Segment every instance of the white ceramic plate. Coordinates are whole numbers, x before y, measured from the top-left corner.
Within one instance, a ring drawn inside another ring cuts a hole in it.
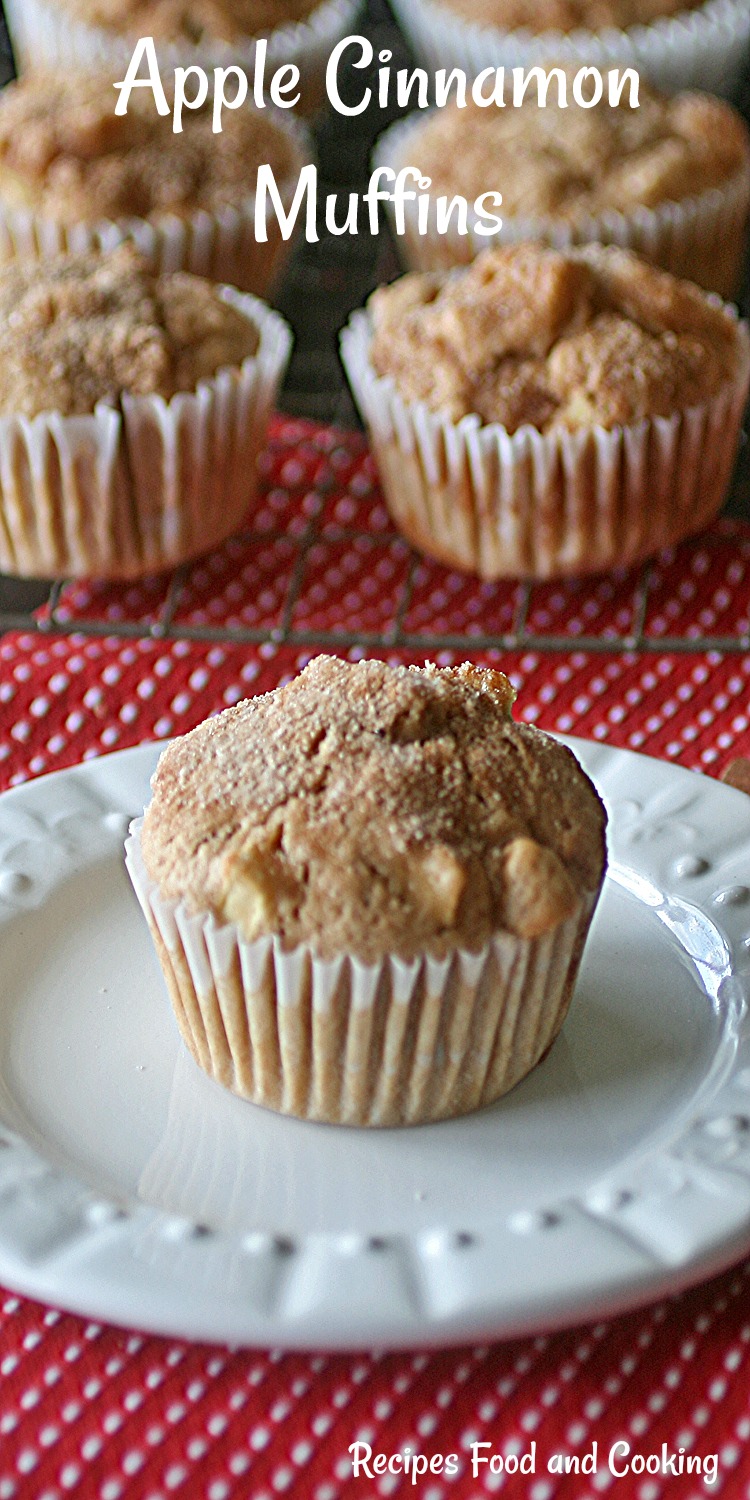
[[[613,1312],[716,1271],[750,1247],[750,799],[699,775],[625,752],[572,741],[609,805],[611,867],[565,1030],[544,1063],[500,1105],[466,1119],[416,1129],[373,1132],[305,1124],[272,1115],[234,1098],[201,1074],[179,1041],[149,936],[123,868],[122,845],[129,818],[143,809],[158,751],[148,745],[28,784],[0,797],[0,1281],[24,1293],[100,1318],[182,1336],[260,1345],[339,1347],[417,1345],[517,1334]]]

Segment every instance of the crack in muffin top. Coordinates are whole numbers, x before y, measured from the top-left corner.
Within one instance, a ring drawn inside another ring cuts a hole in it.
[[[259,332],[252,319],[223,299],[215,285],[189,273],[152,274],[145,259],[131,246],[124,245],[107,254],[70,255],[37,264],[11,263],[0,269],[0,415],[33,417],[43,412],[58,412],[65,416],[91,414],[99,402],[117,406],[123,394],[170,398],[180,391],[190,391],[225,367],[236,367],[259,350]]]
[[[185,111],[183,133],[174,134],[170,118],[160,116],[149,91],[133,91],[126,115],[115,115],[116,95],[110,76],[100,72],[53,73],[39,70],[24,75],[0,93],[0,202],[66,223],[190,213],[200,209],[214,210],[246,200],[253,190],[258,165],[269,163],[277,180],[296,177],[304,156],[293,137],[274,115],[248,107],[225,113],[221,134],[212,133],[212,99],[200,109]]]
[[[405,401],[419,401],[455,421],[474,412],[486,423],[498,423],[511,433],[528,424],[542,431],[600,426],[608,428],[675,413],[705,402],[737,377],[742,353],[737,323],[731,311],[688,282],[679,280],[626,251],[593,245],[563,252],[525,243],[518,246],[485,250],[464,270],[451,274],[413,273],[377,290],[368,302],[373,330],[370,358],[377,374],[391,377]]]
[[[142,850],[146,869],[165,897],[236,924],[247,941],[276,934],[287,949],[306,942],[324,959],[347,953],[372,963],[392,952],[408,962],[424,952],[440,958],[460,947],[476,952],[498,931],[536,938],[573,915],[599,889],[605,862],[605,814],[597,793],[571,753],[549,736],[510,718],[514,691],[503,673],[481,668],[390,667],[376,660],[354,664],[319,656],[292,683],[213,717],[164,751],[152,782],[153,797],[143,821]]]

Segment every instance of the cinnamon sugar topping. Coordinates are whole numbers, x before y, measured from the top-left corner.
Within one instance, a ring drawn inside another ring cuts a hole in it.
[[[125,35],[137,37],[150,34],[156,41],[180,41],[194,45],[209,42],[241,43],[243,39],[267,34],[281,26],[305,19],[321,0],[55,0],[62,10],[90,25],[104,27]]]
[[[571,32],[579,29],[597,31],[612,27],[624,30],[637,25],[645,25],[698,8],[704,0],[440,0],[452,10],[476,24],[510,30],[523,30],[538,34],[546,31]]]
[[[738,356],[737,326],[731,314],[691,283],[678,280],[623,250],[593,246],[562,252],[525,244],[482,252],[466,270],[446,278],[431,273],[411,275],[377,291],[370,300],[374,333],[370,358],[378,374],[392,376],[404,400],[422,402],[456,420],[472,412],[513,432],[527,423],[543,430],[629,424],[648,417],[667,416],[708,399],[736,376]]]
[[[583,107],[570,97],[574,68],[562,69],[567,76],[568,105],[561,109],[554,85],[543,109],[532,90],[519,108],[484,108],[470,102],[462,109],[454,104],[434,113],[409,138],[408,157],[431,181],[432,194],[461,195],[471,201],[490,190],[502,191],[504,217],[581,219],[610,211],[627,212],[633,205],[653,206],[692,198],[750,170],[750,137],[741,116],[726,102],[698,93],[682,93],[671,99],[658,95],[641,80],[638,107],[630,107],[624,98],[616,108],[604,98],[596,107]]]
[[[224,300],[212,284],[188,273],[154,276],[141,256],[128,245],[106,255],[67,256],[38,265],[10,264],[0,270],[0,414],[30,417],[53,410],[67,416],[92,412],[98,402],[116,405],[123,394],[172,396],[179,391],[190,391],[225,366],[237,366],[257,351],[259,335],[249,318]]]
[[[0,93],[0,200],[11,208],[27,210],[66,224],[167,214],[190,214],[201,208],[212,211],[243,201],[253,192],[258,165],[268,163],[278,181],[297,176],[303,156],[290,134],[268,113],[250,108],[225,112],[220,134],[212,130],[212,101],[184,113],[182,134],[173,133],[171,119],[158,115],[150,90],[132,90],[126,115],[115,115],[117,96],[110,76],[95,71],[65,74],[34,71],[11,84]]]
[[[477,950],[501,928],[528,939],[547,931],[578,910],[582,894],[597,891],[604,867],[604,812],[597,795],[571,753],[535,729],[511,721],[513,690],[503,673],[468,666],[447,669],[386,666],[377,660],[350,664],[319,656],[290,684],[211,719],[164,751],[153,781],[153,799],[145,818],[141,845],[148,872],[167,899],[184,899],[190,909],[235,922],[246,940],[276,933],[288,948],[307,940],[323,958],[349,952],[370,963],[392,952],[408,960],[425,951],[439,956],[459,946]]]

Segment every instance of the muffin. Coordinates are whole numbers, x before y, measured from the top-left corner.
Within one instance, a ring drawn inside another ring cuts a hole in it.
[[[441,0],[449,10],[476,24],[496,27],[507,32],[523,30],[535,35],[553,32],[566,34],[580,30],[597,33],[607,29],[625,30],[700,9],[704,0],[533,0],[533,4],[528,0]],[[85,7],[94,15],[112,8],[105,3],[89,5],[87,0]],[[77,0],[79,11],[83,0]],[[71,11],[77,7],[71,3]]]
[[[74,576],[132,577],[178,563],[215,545],[239,526],[254,496],[256,457],[264,440],[269,409],[290,350],[287,324],[258,300],[185,273],[157,276],[133,247],[124,244],[108,254],[71,255],[35,265],[14,262],[0,268],[0,571],[27,577]]]
[[[605,99],[592,108],[577,104],[572,95],[573,69],[564,69],[567,103],[563,108],[554,82],[544,109],[532,89],[519,108],[484,108],[470,102],[462,109],[455,104],[391,128],[378,144],[375,163],[395,168],[414,164],[430,181],[431,215],[427,234],[418,233],[416,202],[407,204],[406,235],[396,241],[411,269],[434,270],[468,262],[489,243],[470,212],[468,234],[460,235],[453,218],[448,232],[438,232],[433,202],[440,196],[462,195],[470,205],[491,189],[502,193],[502,226],[493,243],[535,240],[561,248],[585,242],[614,243],[636,251],[652,262],[727,298],[736,293],[742,271],[750,197],[750,135],[739,113],[712,96],[686,92],[669,99],[641,84],[638,107],[630,107],[627,94],[616,108]]]
[[[750,337],[731,309],[630,253],[609,247],[589,246],[564,252],[528,244],[485,251],[466,269],[444,276],[433,273],[410,274],[374,293],[366,311],[355,314],[342,338],[342,359],[370,434],[388,507],[401,530],[416,546],[446,563],[491,578],[506,576],[545,578],[630,564],[700,529],[716,514],[726,493],[737,445],[750,374]]]
[[[434,68],[463,68],[471,79],[487,68],[548,66],[550,58],[584,67],[631,68],[667,92],[699,87],[731,98],[741,81],[750,35],[750,10],[744,0],[597,0],[393,0],[396,13],[419,58]]]
[[[267,35],[279,26],[304,21],[315,8],[319,0],[58,0],[58,8],[72,19],[110,30],[135,41],[142,35],[152,35],[156,42],[177,40],[194,45],[220,43],[226,46],[235,46],[250,38]]]
[[[255,57],[255,41],[262,37],[267,41],[266,77],[283,64],[295,65],[300,69],[301,109],[316,110],[325,99],[325,70],[332,47],[351,30],[359,0],[7,0],[5,9],[17,60],[25,67],[88,67],[105,64],[113,76],[123,76],[138,40],[146,36],[154,38],[163,78],[177,66],[199,65],[208,68],[237,64],[252,76]]]
[[[368,1125],[416,1123],[460,1114],[493,1102],[529,1072],[549,1048],[563,1023],[605,866],[605,811],[573,755],[550,737],[512,720],[513,690],[504,674],[467,665],[454,669],[403,667],[318,657],[290,684],[226,711],[166,748],[152,782],[153,799],[128,843],[128,865],[155,942],[183,1037],[201,1067],[222,1084],[261,1105],[312,1120]]]
[[[67,251],[110,247],[124,239],[132,240],[159,271],[187,270],[262,296],[277,277],[293,243],[283,240],[276,215],[267,213],[268,242],[256,243],[254,185],[259,164],[271,165],[286,209],[290,207],[301,168],[309,156],[303,134],[279,112],[246,108],[224,112],[222,133],[213,134],[211,97],[202,108],[184,112],[182,133],[173,133],[171,118],[158,115],[150,90],[133,90],[126,116],[115,115],[116,94],[107,71],[54,71],[30,73],[0,92],[0,259],[44,258]]]

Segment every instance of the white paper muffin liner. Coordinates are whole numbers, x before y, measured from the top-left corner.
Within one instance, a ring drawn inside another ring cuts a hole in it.
[[[634,251],[657,266],[731,300],[736,295],[742,278],[750,200],[750,166],[745,167],[725,183],[681,202],[665,202],[655,207],[634,206],[628,211],[611,210],[573,220],[551,217],[528,218],[503,214],[502,228],[490,237],[474,230],[475,217],[469,202],[468,233],[460,236],[452,219],[448,233],[437,233],[434,200],[437,195],[434,185],[430,190],[432,199],[426,234],[419,234],[416,201],[404,202],[405,234],[396,234],[393,204],[387,204],[394,239],[406,267],[417,270],[445,270],[471,261],[480,251],[488,247],[534,240],[560,250],[588,243],[614,245]],[[373,167],[419,167],[418,138],[428,116],[413,116],[393,126],[378,139],[373,155]],[[502,184],[488,181],[487,189],[502,189]]]
[[[148,218],[131,218],[67,225],[35,213],[5,205],[0,197],[0,263],[17,260],[27,263],[70,252],[107,251],[126,241],[132,243],[146,256],[152,269],[158,274],[186,271],[261,297],[266,295],[278,280],[291,253],[297,234],[284,241],[277,217],[269,208],[266,218],[267,242],[255,240],[255,196],[249,195],[235,205],[225,205],[214,211],[201,209],[185,215],[163,214]],[[298,160],[290,175],[279,182],[279,193],[286,212],[290,209],[302,165],[314,159],[310,137],[303,124],[272,113],[286,134],[294,139]]]
[[[240,366],[222,369],[191,392],[181,392],[170,398],[124,395],[119,408],[99,404],[92,415],[66,416],[54,411],[31,418],[0,417],[0,571],[22,577],[135,577],[176,565],[217,545],[241,525],[254,498],[257,455],[265,442],[269,413],[289,357],[292,337],[284,319],[256,299],[224,287],[221,294],[251,319],[261,335],[258,350]]]
[[[5,10],[16,59],[23,67],[74,68],[103,66],[126,72],[137,38],[119,36],[115,31],[81,22],[51,0],[7,0]],[[298,108],[307,114],[316,111],[325,101],[325,70],[335,44],[352,31],[361,0],[323,0],[306,20],[281,26],[267,34],[267,79],[276,67],[286,63],[299,67],[302,98]],[[180,66],[200,65],[207,69],[236,63],[251,76],[255,57],[255,40],[238,45],[206,41],[199,44],[158,42],[156,49],[163,75]]]
[[[547,578],[595,572],[646,558],[707,526],[721,507],[731,478],[750,381],[750,336],[747,324],[737,322],[738,368],[736,380],[703,405],[622,427],[542,432],[527,426],[510,435],[500,424],[485,424],[474,414],[457,422],[401,398],[392,379],[377,376],[369,357],[372,334],[369,313],[357,311],[341,335],[341,354],[347,376],[368,431],[386,502],[398,527],[416,547],[444,563],[490,580],[505,577]]]
[[[469,22],[434,0],[392,0],[395,15],[421,61],[431,68],[463,68],[470,80],[486,67],[549,66],[551,58],[558,65],[569,63],[583,66],[633,68],[666,93],[694,87],[731,98],[739,85],[750,39],[750,10],[745,0],[709,0],[700,8],[623,31],[612,27],[595,33],[582,30],[569,33],[510,31]],[[25,5],[26,0],[14,0],[14,5]]]
[[[477,954],[459,950],[441,962],[426,956],[406,964],[392,955],[371,966],[347,956],[324,962],[306,944],[286,953],[277,938],[243,941],[234,925],[221,925],[210,915],[189,915],[183,905],[164,899],[144,868],[138,819],[126,844],[126,866],[154,940],[182,1036],[198,1064],[219,1083],[256,1104],[304,1119],[354,1125],[384,1126],[421,1123],[462,1114],[494,1102],[532,1069],[552,1044],[565,1018],[597,894],[582,896],[579,911],[545,935],[529,941],[501,932]]]

